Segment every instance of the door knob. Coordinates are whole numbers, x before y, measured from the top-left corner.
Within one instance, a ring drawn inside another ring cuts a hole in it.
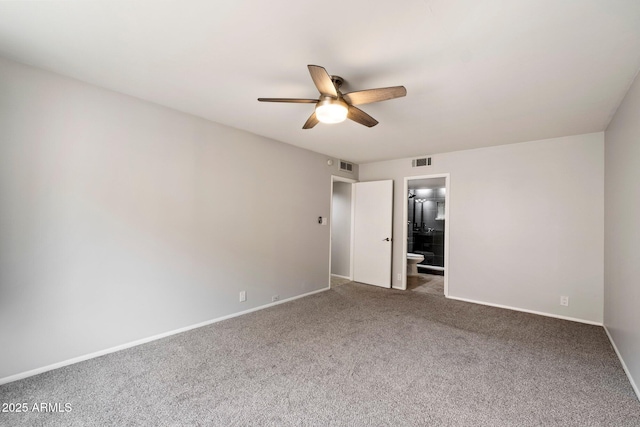
[[[383,239],[383,241],[390,241],[390,238],[386,237],[388,238]]]

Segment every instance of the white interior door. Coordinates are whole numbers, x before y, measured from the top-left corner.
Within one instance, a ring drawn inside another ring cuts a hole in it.
[[[393,180],[363,182],[354,184],[355,198],[353,267],[354,269],[353,280],[359,282],[387,288],[391,288],[392,220]]]

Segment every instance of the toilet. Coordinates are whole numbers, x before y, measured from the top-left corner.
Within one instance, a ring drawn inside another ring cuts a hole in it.
[[[407,275],[412,276],[418,275],[418,273],[417,264],[423,261],[424,259],[424,255],[412,253],[407,253]]]

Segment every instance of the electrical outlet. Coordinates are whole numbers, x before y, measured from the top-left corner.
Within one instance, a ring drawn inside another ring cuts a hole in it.
[[[239,296],[239,301],[241,302],[245,302],[246,300],[246,291],[240,291]]]
[[[272,296],[272,302],[278,301],[280,299],[279,295],[276,295]]]
[[[401,273],[398,273],[397,276],[397,280],[400,281],[402,280],[402,276]]]
[[[560,305],[565,306],[569,306],[569,297],[567,296],[561,296],[560,299]]]

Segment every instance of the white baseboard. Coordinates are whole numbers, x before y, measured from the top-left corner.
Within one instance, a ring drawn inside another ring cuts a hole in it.
[[[335,274],[331,274],[331,277],[340,278],[345,279],[352,280],[352,278],[347,276],[339,275]]]
[[[604,325],[604,329],[614,350],[620,361],[624,371],[627,376],[634,391],[639,401],[640,401],[640,390],[632,377],[630,372],[627,367],[625,362],[622,357],[622,356],[617,347],[606,325]]]
[[[113,347],[77,357],[42,367],[20,373],[6,377],[0,379],[0,385],[23,379],[29,377],[52,370],[122,350],[133,347],[170,336],[236,317],[291,301],[325,291],[329,290],[330,286],[321,289],[256,307],[243,311],[227,315],[196,324],[174,330]]]
[[[471,303],[500,308],[506,309],[549,317],[572,321],[592,325],[599,326],[603,326],[603,322],[598,322],[582,319],[565,316],[549,313],[532,310],[491,303],[469,299],[452,296],[447,296],[447,298]]]

